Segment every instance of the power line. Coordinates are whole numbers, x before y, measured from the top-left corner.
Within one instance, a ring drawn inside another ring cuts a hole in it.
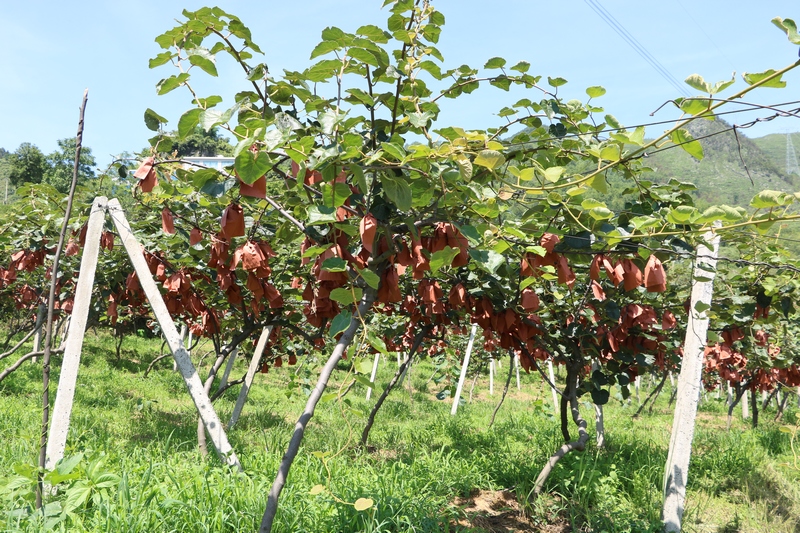
[[[692,21],[695,25],[705,36],[710,43],[714,46],[721,56],[725,58],[728,62],[730,66],[733,66],[733,63],[730,59],[719,47],[714,40],[712,40],[702,25],[698,23],[696,19],[692,16],[691,12],[686,8],[680,0],[676,0],[677,2],[686,14]],[[732,68],[735,70],[735,67]]]
[[[767,106],[758,106],[750,104],[750,107],[727,111],[719,112],[704,118],[715,118],[735,114],[748,112],[752,113],[759,109],[772,109],[792,105],[799,104],[800,100],[774,104]],[[594,132],[593,135],[597,135],[621,131],[626,131],[640,127],[647,127],[668,124],[674,124],[681,119],[671,119],[669,120],[657,121],[616,128],[607,128]],[[773,120],[775,118],[792,116],[800,118],[800,107],[757,119],[751,122],[736,127],[744,129],[750,127],[756,123]],[[569,133],[559,137],[555,136],[536,140],[537,143],[562,140],[568,138],[577,138],[586,134],[584,133]],[[507,143],[508,147],[528,144],[532,141],[521,141],[523,142]],[[746,105],[746,102],[740,102],[732,101],[731,104]],[[732,131],[730,128],[725,131]]]
[[[628,32],[626,28],[615,19],[599,2],[599,0],[584,0],[586,4],[590,7],[653,68],[669,83],[680,93],[687,97],[691,96],[688,90],[640,43]]]

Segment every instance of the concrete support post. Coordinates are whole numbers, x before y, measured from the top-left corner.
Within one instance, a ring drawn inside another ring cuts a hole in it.
[[[108,210],[138,276],[140,284],[147,297],[153,312],[163,332],[188,391],[197,409],[205,427],[220,457],[228,464],[241,470],[241,465],[227,438],[225,431],[204,389],[203,384],[183,344],[182,340],[156,284],[153,279],[139,243],[133,234],[119,202],[115,199],[108,202]]]
[[[451,410],[451,415],[456,415],[466,377],[467,371],[476,333],[477,326],[473,324],[471,331],[465,356],[462,366],[459,379]]]
[[[72,317],[66,336],[65,348],[52,416],[47,445],[45,467],[51,471],[57,462],[63,458],[69,427],[82,349],[91,301],[91,296],[100,248],[100,241],[105,215],[105,210],[108,200],[104,197],[97,197],[93,202],[87,226],[87,231],[74,298]]]
[[[699,397],[702,386],[703,355],[706,344],[709,321],[706,311],[711,304],[719,243],[719,236],[712,231],[704,234],[704,240],[711,244],[711,249],[701,243],[697,248],[697,257],[694,271],[689,313],[682,364],[678,382],[678,390],[671,439],[666,466],[664,485],[664,503],[662,515],[665,531],[669,533],[681,531],[681,522],[685,506],[686,486]],[[696,280],[703,277],[703,281]]]

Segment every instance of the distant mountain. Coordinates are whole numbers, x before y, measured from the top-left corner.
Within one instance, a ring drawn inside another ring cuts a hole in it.
[[[770,160],[774,162],[782,172],[789,174],[786,167],[788,146],[787,145],[787,137],[791,138],[792,144],[796,156],[800,147],[800,133],[787,133],[785,134],[772,134],[757,138],[752,139],[755,144],[759,147]],[[797,165],[796,160],[789,164],[792,166]]]
[[[751,139],[740,133],[736,136],[731,129],[731,125],[718,119],[714,121],[700,120],[692,122],[687,128],[694,138],[699,140],[704,150],[704,159],[697,161],[681,148],[676,147],[654,153],[645,160],[646,164],[655,170],[652,181],[663,182],[673,178],[694,183],[698,186],[697,196],[701,204],[708,203],[746,206],[757,192],[767,189],[788,192],[800,191],[800,174],[787,175],[785,166],[786,154],[786,135],[772,135],[759,139]]]

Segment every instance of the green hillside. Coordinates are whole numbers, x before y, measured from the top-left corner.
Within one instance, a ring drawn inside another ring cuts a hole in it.
[[[791,136],[793,145],[796,152],[800,149],[800,133],[788,133],[786,134],[772,134],[753,139],[753,141],[764,153],[782,172],[786,173],[787,136]]]
[[[747,205],[756,192],[766,189],[793,192],[800,191],[800,176],[785,174],[785,135],[773,135],[765,137],[769,142],[747,138],[742,134],[734,135],[728,123],[718,119],[714,121],[701,120],[693,122],[688,128],[691,134],[702,143],[705,157],[698,162],[683,150],[677,147],[655,153],[647,159],[647,164],[655,170],[654,181],[661,182],[673,178],[694,183],[698,186],[697,196],[701,204],[707,203],[737,205]],[[783,148],[776,142],[768,137],[780,137]],[[770,147],[768,152],[759,147],[764,144]]]

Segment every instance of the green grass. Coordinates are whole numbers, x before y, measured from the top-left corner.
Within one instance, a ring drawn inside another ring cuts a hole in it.
[[[454,525],[462,513],[452,502],[476,489],[515,491],[532,524],[558,523],[568,531],[644,532],[660,530],[661,486],[671,424],[668,385],[653,414],[632,421],[637,401],[625,406],[614,398],[606,408],[608,448],[569,455],[557,466],[547,485],[548,495],[533,501],[530,497],[534,481],[547,457],[562,443],[557,424],[551,413],[550,396],[536,375],[524,375],[521,393],[513,386],[493,428],[486,429],[501,388],[500,378],[494,396],[488,396],[486,375],[477,383],[475,399],[451,418],[449,401],[437,401],[434,394],[448,385],[427,383],[434,367],[423,361],[412,372],[413,395],[407,388],[393,392],[378,415],[367,452],[355,448],[372,401],[365,402],[363,386],[355,385],[348,396],[350,407],[332,400],[319,406],[282,495],[275,531],[404,531],[426,532],[469,531]],[[292,381],[293,366],[274,369],[258,376],[240,421],[228,435],[246,471],[239,475],[221,466],[213,455],[203,458],[196,449],[196,414],[182,382],[166,359],[145,379],[142,372],[158,352],[160,343],[133,337],[125,341],[122,361],[115,361],[110,338],[89,336],[84,350],[66,455],[85,454],[57,496],[50,526],[55,530],[104,532],[167,531],[255,531],[260,521],[267,493],[305,398],[300,386],[287,396],[287,383],[316,378],[312,365],[303,366]],[[788,435],[771,422],[771,411],[762,415],[762,427],[753,431],[738,419],[730,433],[725,431],[725,405],[711,397],[702,404],[690,473],[685,530],[700,532],[754,531],[791,532],[800,529],[800,474],[784,464],[792,461]],[[42,516],[29,514],[31,492],[24,475],[36,462],[40,422],[40,367],[28,363],[0,385],[0,531],[43,531]],[[231,388],[215,405],[224,422],[228,420],[239,390]],[[74,487],[83,487],[87,497],[74,510],[57,520],[79,491]],[[381,387],[389,382],[395,363],[383,363],[377,382]],[[372,498],[374,508],[359,513],[352,505],[358,498]],[[336,387],[346,378],[346,362],[334,376]],[[246,361],[238,362],[233,377],[243,375]],[[326,488],[320,495],[308,492],[319,483]],[[791,410],[785,420],[795,423],[796,411]],[[208,357],[201,367],[201,376],[207,373]]]

